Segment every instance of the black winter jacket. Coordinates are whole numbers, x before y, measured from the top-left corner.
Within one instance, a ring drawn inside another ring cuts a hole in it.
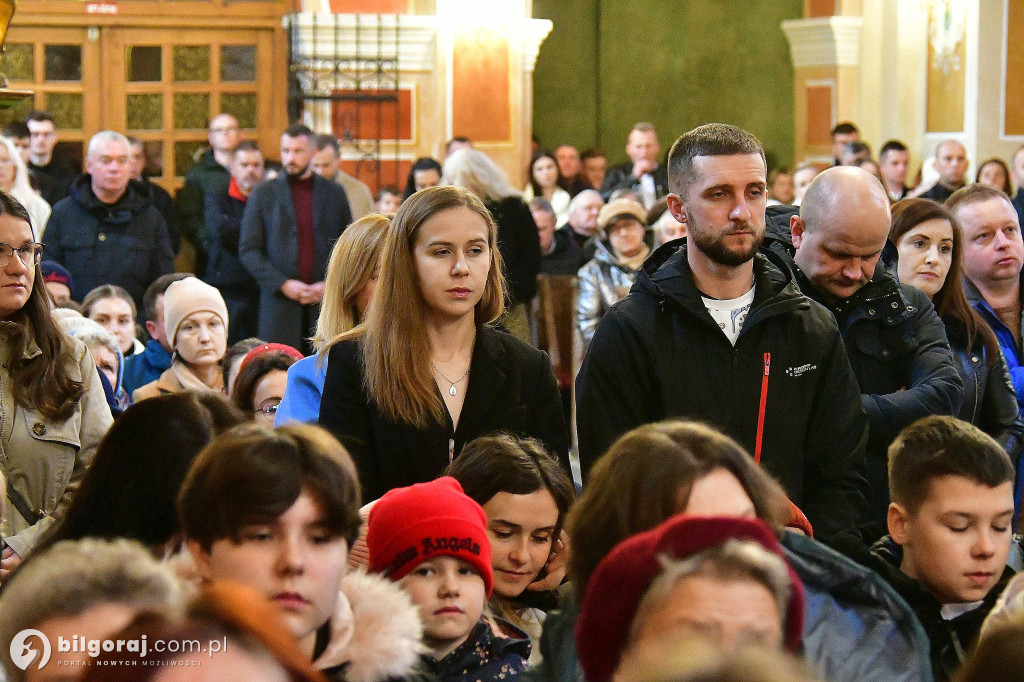
[[[634,164],[630,161],[626,162],[609,168],[601,187],[601,193],[606,202],[616,190],[625,189],[639,190],[642,182],[632,174]],[[669,193],[667,167],[663,164],[659,164],[651,174],[654,181],[656,197],[660,198]]]
[[[103,204],[93,193],[89,173],[79,177],[72,186],[70,196],[54,205],[43,239],[47,259],[58,262],[68,269],[73,279],[72,299],[79,301],[92,289],[102,284],[113,284],[123,287],[131,294],[138,308],[142,309],[142,298],[147,287],[158,277],[173,271],[173,254],[167,226],[163,218],[134,180],[130,181],[126,191],[115,204]]]
[[[1014,390],[1005,358],[999,352],[990,363],[986,348],[980,339],[976,339],[973,348],[967,348],[967,335],[965,326],[957,319],[949,318],[944,320],[949,341],[957,362],[956,367],[964,386],[962,405],[957,415],[960,419],[970,422],[997,440],[1016,464],[1024,446],[1024,424],[1019,413],[1016,394]]]
[[[205,281],[227,293],[257,297],[259,293],[258,282],[242,264],[239,258],[239,242],[242,220],[247,202],[231,197],[226,191],[218,194],[206,194],[205,199],[206,250],[208,254],[204,278]]]
[[[885,533],[885,516],[889,501],[886,464],[888,447],[903,428],[919,419],[932,414],[957,415],[963,396],[963,385],[954,363],[943,323],[926,294],[911,286],[901,284],[882,266],[876,267],[872,279],[852,296],[837,303],[827,302],[821,293],[792,262],[793,249],[788,229],[789,218],[795,211],[789,207],[768,213],[770,222],[768,248],[783,257],[795,275],[795,282],[802,292],[830,310],[838,324],[859,388],[864,409],[870,422],[869,436],[866,454],[869,483],[871,487],[869,526],[865,533],[873,540]]]
[[[864,447],[868,429],[854,377],[833,317],[827,310],[799,293],[789,272],[759,253],[754,259],[755,298],[734,348],[705,308],[687,261],[685,242],[670,242],[657,250],[638,273],[630,294],[611,308],[601,320],[577,380],[577,414],[580,461],[585,476],[597,458],[623,433],[640,425],[674,417],[703,420],[734,438],[753,454],[761,442],[761,462],[812,522],[818,537],[828,540],[855,526],[864,511]]]
[[[942,605],[922,584],[903,573],[899,567],[902,561],[902,548],[886,535],[873,546],[868,566],[880,574],[899,594],[916,614],[930,642],[930,655],[934,677],[937,682],[944,682],[952,677],[965,660],[967,653],[973,649],[985,619],[992,610],[1007,584],[1015,574],[1014,569],[1008,565],[997,583],[986,595],[981,606],[950,620],[944,619],[941,614]]]

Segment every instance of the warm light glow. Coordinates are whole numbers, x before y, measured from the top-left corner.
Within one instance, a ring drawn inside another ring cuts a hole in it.
[[[966,17],[966,0],[927,0],[926,4],[929,12],[929,36],[933,51],[933,67],[948,75],[952,71],[958,71],[961,67],[958,48],[965,35]]]
[[[436,16],[461,28],[476,27],[490,27],[495,29],[517,23],[524,19],[529,18],[525,0],[437,0]]]

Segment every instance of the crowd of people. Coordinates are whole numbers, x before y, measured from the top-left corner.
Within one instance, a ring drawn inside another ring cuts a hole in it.
[[[211,120],[208,143],[175,198],[146,179],[144,145],[111,130],[88,141],[84,173],[55,153],[57,132],[51,115],[38,111],[3,129],[0,147],[0,644],[0,680],[130,680],[244,677],[253,680],[778,680],[1012,680],[1024,670],[1024,554],[1016,534],[1024,495],[1023,237],[1024,147],[1010,161],[986,160],[969,183],[964,146],[943,140],[917,182],[908,184],[909,149],[892,139],[875,158],[851,122],[833,129],[834,165],[768,169],[762,143],[742,128],[712,123],[684,133],[664,156],[654,126],[639,122],[628,134],[625,163],[611,167],[602,151],[565,145],[533,153],[523,191],[468,138],[452,138],[442,159],[417,158],[405,185],[372,189],[342,171],[339,141],[296,123],[282,132],[278,164],[269,162],[228,113]],[[554,350],[540,332],[539,292],[567,281],[575,317],[553,322],[573,330],[578,363],[574,386],[553,372]],[[173,271],[183,240],[196,249],[196,273]],[[206,641],[208,650],[144,649],[155,642]]]

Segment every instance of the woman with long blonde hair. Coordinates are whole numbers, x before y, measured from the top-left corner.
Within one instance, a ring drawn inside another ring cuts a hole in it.
[[[547,355],[490,326],[504,311],[504,288],[495,222],[481,200],[471,192],[448,185],[420,190],[402,205],[388,229],[376,298],[365,321],[331,343],[319,423],[331,430],[345,444],[357,464],[366,499],[375,499],[388,490],[437,478],[472,438],[499,430],[537,438],[556,454],[568,471],[568,439],[557,387]]]
[[[286,388],[275,417],[276,427],[292,421],[315,423],[318,419],[320,404],[327,368],[327,355],[323,349],[331,340],[355,327],[366,316],[376,288],[384,239],[390,220],[387,216],[374,213],[363,217],[352,223],[335,243],[328,263],[325,281],[325,293],[312,342],[317,354],[298,361],[288,369]]]

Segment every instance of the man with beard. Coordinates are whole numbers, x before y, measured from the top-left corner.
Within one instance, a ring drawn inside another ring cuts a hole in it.
[[[863,450],[868,430],[858,391],[836,323],[828,310],[799,293],[788,270],[757,251],[765,234],[766,166],[762,145],[751,134],[733,126],[709,123],[680,136],[670,152],[668,209],[687,229],[687,244],[666,243],[646,260],[628,297],[611,308],[601,320],[576,382],[580,462],[584,473],[618,436],[639,425],[669,418],[700,419],[739,441],[785,488],[792,502],[805,512],[819,538],[838,543],[858,522],[864,507]]]
[[[254,188],[248,199],[242,219],[238,257],[260,285],[258,336],[265,341],[281,343],[312,352],[308,340],[312,335],[323,295],[327,262],[334,243],[352,219],[344,188],[313,173],[310,164],[315,151],[315,134],[304,125],[296,124],[285,130],[281,138],[281,160],[285,173]]]
[[[866,458],[870,495],[865,538],[875,540],[886,533],[886,516],[889,505],[887,463],[887,449],[903,428],[928,415],[955,415],[961,400],[962,385],[947,340],[944,326],[927,295],[914,287],[897,282],[885,267],[877,267],[890,230],[889,196],[880,182],[868,172],[856,167],[837,167],[821,172],[809,186],[798,215],[790,218],[796,284],[804,294],[828,308],[838,323],[870,424]]]

